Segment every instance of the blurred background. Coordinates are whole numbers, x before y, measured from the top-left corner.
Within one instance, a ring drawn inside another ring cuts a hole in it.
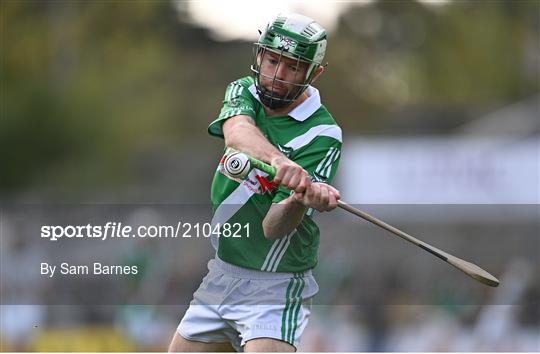
[[[224,142],[208,135],[205,128],[218,115],[227,83],[250,74],[251,46],[264,24],[279,12],[299,12],[315,18],[328,29],[327,70],[316,84],[327,107],[344,131],[343,157],[335,183],[345,200],[440,248],[483,266],[502,280],[499,289],[486,288],[428,254],[367,223],[338,211],[317,216],[321,229],[320,262],[316,271],[321,290],[314,300],[313,315],[299,349],[307,351],[540,351],[539,207],[540,2],[536,0],[497,1],[405,0],[279,2],[239,1],[38,1],[4,0],[0,3],[0,98],[0,172],[1,310],[0,343],[2,351],[164,351],[206,269],[206,263],[213,253],[209,240],[171,240],[151,239],[110,242],[81,241],[52,243],[39,239],[40,225],[119,221],[135,224],[172,224],[177,220],[210,221],[209,188]],[[76,281],[48,280],[39,275],[39,262],[65,260],[76,262],[101,261],[113,264],[124,261],[138,264],[142,271],[136,278],[84,279]]]

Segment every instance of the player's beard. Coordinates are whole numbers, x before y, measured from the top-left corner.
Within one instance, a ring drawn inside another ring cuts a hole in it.
[[[296,87],[296,86],[286,91],[285,93],[281,94],[272,90],[268,90],[268,89],[261,85],[257,88],[261,102],[270,109],[273,110],[284,108],[290,105],[298,97],[301,92],[302,88],[301,86]]]

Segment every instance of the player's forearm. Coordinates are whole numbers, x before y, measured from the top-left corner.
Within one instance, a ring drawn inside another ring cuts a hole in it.
[[[293,198],[289,197],[281,202],[271,206],[262,223],[264,235],[268,239],[273,240],[281,238],[286,236],[294,230],[300,223],[307,209],[304,205]]]
[[[223,129],[226,147],[228,146],[248,154],[260,160],[271,164],[274,159],[283,158],[283,154],[275,147],[271,144],[256,125],[250,122],[251,118],[241,116],[237,116],[226,121],[223,125]]]

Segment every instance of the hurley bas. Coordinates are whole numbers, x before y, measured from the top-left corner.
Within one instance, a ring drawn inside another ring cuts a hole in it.
[[[60,275],[138,275],[138,267],[134,265],[130,266],[126,265],[125,266],[117,265],[106,265],[95,261],[92,265],[74,265],[64,262],[57,266],[42,262],[40,265],[40,274],[52,277],[56,275],[58,270]]]

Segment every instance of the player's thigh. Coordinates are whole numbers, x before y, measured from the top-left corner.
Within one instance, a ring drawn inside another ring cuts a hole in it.
[[[296,351],[295,347],[288,343],[277,339],[269,338],[258,338],[247,341],[244,347],[244,352],[294,352]]]
[[[170,352],[234,352],[234,350],[230,343],[208,343],[188,340],[184,338],[177,332],[175,333],[168,350]]]

